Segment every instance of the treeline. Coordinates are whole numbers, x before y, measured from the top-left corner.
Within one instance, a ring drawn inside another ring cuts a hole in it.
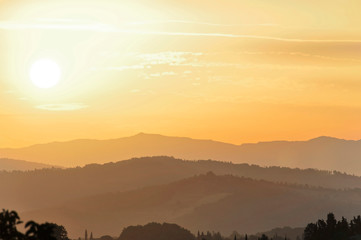
[[[190,231],[175,224],[163,223],[164,224],[156,223],[150,223],[143,226],[130,226],[124,229],[121,234],[118,240],[178,240],[286,240],[289,238],[278,236],[274,236],[270,238],[264,234],[260,236],[252,235],[251,236],[245,235],[240,235],[235,232],[231,236],[227,237],[222,236],[219,232],[198,232],[197,236],[193,235]]]
[[[343,217],[337,221],[333,213],[329,213],[326,220],[321,219],[314,223],[308,224],[304,231],[304,240],[348,240],[361,239],[361,219],[360,215],[354,218],[349,222]]]
[[[62,226],[58,225],[54,223],[48,223],[48,222],[40,224],[33,221],[28,221],[25,225],[25,233],[23,233],[18,230],[18,226],[24,222],[20,220],[19,214],[15,211],[11,211],[3,209],[0,215],[0,240],[69,240],[66,229]]]
[[[241,236],[236,232],[229,237],[224,237],[218,232],[198,232],[197,236],[193,235],[190,231],[175,224],[163,223],[164,224],[156,223],[150,223],[143,226],[131,226],[124,228],[119,237],[118,240],[192,240],[239,240],[243,239],[246,240],[288,240],[286,238],[275,236],[270,238],[265,235],[260,236],[250,235],[252,236],[245,235]],[[25,233],[21,232],[17,229],[23,222],[16,211],[11,211],[3,209],[0,215],[0,240],[69,240],[66,229],[63,226],[48,222],[40,224],[33,221],[28,221],[25,225]],[[98,239],[100,240],[113,240],[115,239],[107,235]]]
[[[150,223],[143,226],[142,225],[125,227],[117,240],[207,240],[288,240],[287,236],[279,236],[275,235],[270,237],[263,234],[261,236],[251,235],[241,235],[235,232],[228,237],[224,237],[218,232],[198,232],[196,236],[188,230],[176,224],[162,223]],[[19,225],[23,223],[16,211],[3,210],[0,213],[0,240],[69,240],[66,229],[63,226],[48,222],[40,224],[33,221],[28,221],[25,225],[25,233],[18,231]],[[329,213],[326,220],[320,219],[313,223],[309,223],[306,227],[302,236],[303,240],[354,240],[361,239],[361,216],[354,217],[349,223],[343,216],[340,221],[336,219],[333,213]],[[115,238],[109,236],[102,236],[99,240],[111,240]]]
[[[227,237],[222,236],[219,232],[198,232],[196,236],[192,234],[189,230],[183,228],[175,224],[170,224],[166,223],[162,224],[156,223],[150,223],[143,226],[132,226],[124,228],[118,240],[170,240],[168,239],[177,240],[288,240],[288,236],[279,236],[275,234],[272,236],[268,236],[264,234],[260,235],[241,235],[236,232]],[[326,220],[321,219],[316,221],[316,223],[309,223],[305,229],[303,235],[296,238],[298,240],[302,239],[307,240],[361,240],[361,216],[354,217],[349,223],[343,216],[338,222],[333,213],[329,213]]]

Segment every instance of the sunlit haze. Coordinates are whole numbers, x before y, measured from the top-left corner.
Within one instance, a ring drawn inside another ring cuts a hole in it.
[[[361,0],[50,0],[0,0],[0,240],[357,240],[361,237]]]
[[[19,147],[33,144],[82,138],[105,139],[134,135],[140,132],[155,133],[172,136],[183,136],[201,139],[211,139],[238,144],[248,142],[283,140],[305,140],[324,135],[347,139],[359,139],[361,135],[361,71],[361,28],[360,1],[296,1],[276,0],[178,1],[174,0],[108,1],[93,0],[51,1],[12,1],[0,1],[0,147]]]

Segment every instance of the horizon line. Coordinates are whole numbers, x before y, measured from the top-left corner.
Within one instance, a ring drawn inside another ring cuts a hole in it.
[[[167,135],[156,133],[138,132],[138,133],[130,135],[118,137],[110,138],[79,138],[64,140],[57,140],[39,143],[35,143],[17,147],[5,146],[0,146],[0,149],[16,149],[29,148],[34,146],[51,144],[62,143],[68,143],[78,141],[109,141],[135,137],[141,135],[149,135],[165,137],[172,138],[184,138],[192,140],[205,141],[209,141],[226,144],[237,146],[252,144],[270,143],[283,142],[290,142],[288,143],[297,142],[307,142],[318,139],[323,138],[334,139],[344,141],[360,141],[361,139],[351,139],[341,138],[323,135],[302,140],[272,140],[262,141],[248,142],[244,142],[239,144],[212,139],[200,138],[196,138],[184,136],[179,136]]]

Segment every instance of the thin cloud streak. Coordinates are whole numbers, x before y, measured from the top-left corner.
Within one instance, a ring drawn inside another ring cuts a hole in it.
[[[269,40],[287,42],[294,42],[325,43],[361,43],[361,39],[346,39],[342,40],[338,39],[308,39],[286,38],[282,38],[269,36],[255,35],[242,35],[236,34],[214,33],[202,33],[180,32],[175,32],[153,31],[143,31],[123,30],[119,30],[116,32],[123,33],[130,33],[144,35],[156,35],[179,36],[183,36],[206,37],[213,37],[236,38],[254,39],[265,40]]]
[[[97,23],[98,24],[52,24],[30,23],[32,24],[13,22],[0,22],[0,29],[7,30],[37,29],[53,30],[78,30],[111,33],[133,34],[140,35],[151,35],[174,36],[204,37],[238,38],[243,39],[270,40],[268,41],[294,42],[299,43],[361,43],[361,39],[308,39],[288,38],[274,37],[272,36],[254,35],[230,34],[226,33],[211,33],[189,32],[177,32],[155,31],[137,30],[121,29],[110,25]]]
[[[112,32],[116,31],[114,29],[110,29],[111,27],[110,25],[102,24],[99,23],[95,24],[69,24],[39,23],[33,23],[27,24],[29,23],[11,22],[0,22],[0,29],[7,30],[22,30],[31,29],[58,30],[77,30],[103,32]]]
[[[270,23],[250,24],[221,24],[217,23],[201,22],[192,21],[182,20],[167,20],[161,21],[154,20],[150,21],[144,21],[127,23],[126,25],[146,25],[155,24],[174,23],[190,24],[197,25],[206,25],[211,26],[230,27],[235,26],[233,27],[240,26],[267,26],[271,27],[280,26],[277,24]]]
[[[310,54],[301,52],[239,52],[239,54],[252,55],[279,55],[279,56],[283,55],[296,56],[305,57],[316,58],[325,60],[336,61],[347,61],[356,62],[360,63],[361,61],[360,59],[350,58],[344,58],[332,57],[321,55]]]
[[[73,111],[83,109],[88,107],[87,105],[80,103],[70,103],[68,104],[45,104],[36,106],[35,108],[43,110],[52,111]]]

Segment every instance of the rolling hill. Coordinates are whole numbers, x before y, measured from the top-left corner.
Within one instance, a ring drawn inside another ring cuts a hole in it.
[[[264,168],[253,165],[211,161],[186,161],[169,157],[144,157],[100,165],[95,164],[69,169],[48,169],[26,172],[0,173],[0,187],[1,191],[0,206],[4,208],[16,209],[22,211],[53,206],[72,199],[111,192],[132,190],[154,185],[166,184],[210,171],[220,175],[229,174],[263,180],[293,184],[305,184],[337,189],[352,188],[361,188],[361,177],[352,176],[335,172],[331,172],[308,169],[304,170],[275,167]]]
[[[134,157],[153,156],[158,156],[163,155],[192,160],[205,159],[210,159],[224,161],[231,161],[237,163],[244,163],[257,164],[263,166],[283,166],[295,168],[313,168],[338,171],[361,175],[361,141],[345,140],[327,137],[321,137],[307,141],[299,141],[291,142],[283,141],[236,145],[208,140],[199,140],[187,138],[175,137],[170,137],[153,134],[146,134],[142,133],[134,136],[109,140],[77,140],[66,142],[58,142],[36,145],[28,147],[16,149],[0,149],[0,154],[5,157],[19,159],[69,167],[82,166],[91,163],[104,163],[114,161],[118,161]]]
[[[0,158],[0,171],[28,171],[37,169],[52,168],[53,166],[46,164],[39,163],[26,161],[22,160],[17,160],[5,158]]]
[[[303,227],[309,222],[332,211],[338,216],[350,217],[361,212],[361,190],[338,190],[273,183],[265,181],[227,175],[218,176],[209,171],[209,173],[196,176],[167,184],[149,187],[123,192],[113,192],[76,199],[54,207],[31,211],[21,214],[27,218],[42,221],[52,221],[65,225],[72,237],[77,237],[83,234],[84,228],[100,235],[105,234],[118,235],[124,227],[130,225],[145,224],[149,222],[167,222],[176,223],[193,231],[219,231],[227,235],[235,230],[241,233],[252,233],[280,226]]]

